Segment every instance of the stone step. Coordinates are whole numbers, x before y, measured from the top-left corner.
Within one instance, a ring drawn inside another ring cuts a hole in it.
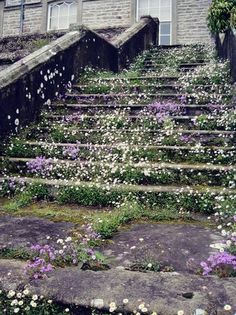
[[[179,313],[188,315],[193,314],[198,315],[207,314],[210,306],[211,312],[214,314],[224,315],[228,313],[234,314],[236,310],[234,303],[236,292],[235,282],[234,278],[220,279],[214,276],[208,277],[204,277],[190,273],[170,272],[163,272],[159,273],[130,271],[123,268],[118,268],[105,271],[100,271],[96,272],[88,270],[84,271],[77,267],[58,268],[51,273],[49,277],[38,281],[31,281],[24,271],[25,263],[17,260],[6,260],[0,259],[0,267],[2,278],[0,289],[4,290],[8,292],[10,287],[13,291],[17,287],[24,287],[24,284],[30,281],[29,290],[31,295],[43,296],[48,300],[52,300],[63,306],[74,309],[73,314],[89,314],[93,313],[108,314],[112,301],[117,313],[133,314],[133,311],[140,308],[148,314],[156,314],[171,315]],[[232,313],[224,310],[225,304],[232,305]],[[187,298],[190,292],[194,295],[191,299]],[[207,233],[205,228],[203,233],[212,235],[214,233]],[[203,235],[200,232],[193,235]],[[195,243],[202,243],[197,240]],[[192,234],[196,229],[193,228]],[[134,240],[139,238],[137,235]],[[208,236],[204,237],[208,240]]]
[[[118,84],[112,84],[108,85],[107,83],[101,81],[95,85],[90,84],[78,84],[73,86],[73,91],[75,92],[92,94],[96,93],[99,94],[120,92],[133,93],[143,93],[147,92],[149,93],[163,92],[172,94],[181,90],[182,86],[178,84],[162,84],[158,85],[157,83],[149,84],[127,84],[122,83]],[[196,88],[201,88],[202,91],[216,92],[223,89],[221,85],[216,86],[208,85],[196,85]]]
[[[179,78],[179,76],[159,76],[157,74],[150,76],[151,75],[141,76],[135,76],[131,77],[127,76],[127,77],[121,75],[117,76],[109,77],[105,77],[101,79],[98,77],[94,78],[90,78],[86,79],[86,81],[92,83],[96,82],[97,83],[101,82],[114,83],[114,82],[119,84],[119,83],[138,82],[142,82],[144,81],[148,83],[155,82],[159,82],[168,84],[175,83]]]
[[[45,105],[45,108],[50,109],[54,111],[57,110],[61,111],[63,109],[68,110],[68,112],[75,112],[79,111],[87,114],[92,112],[94,110],[95,114],[99,110],[113,112],[111,111],[121,109],[128,110],[132,113],[136,113],[138,111],[150,108],[152,106],[149,104],[122,104],[116,103],[102,104],[89,104],[83,103],[85,104],[75,103],[53,103],[50,105]],[[213,106],[209,104],[179,104],[178,102],[178,107],[185,112],[187,115],[194,116],[194,114],[210,113],[213,111],[218,111],[224,109],[230,109],[236,106],[233,104],[215,105]],[[132,114],[138,118],[141,116]]]
[[[105,191],[107,190],[112,191],[127,192],[127,191],[136,193],[140,192],[149,193],[171,193],[176,194],[181,193],[186,194],[190,193],[199,194],[205,194],[207,193],[213,195],[233,195],[236,193],[236,189],[221,187],[200,186],[180,185],[176,186],[172,185],[160,185],[156,186],[152,185],[144,185],[122,184],[110,184],[108,189],[107,184],[102,184],[70,180],[65,180],[47,179],[18,176],[11,176],[10,179],[15,182],[23,182],[27,184],[32,184],[34,183],[43,184],[49,187],[52,187],[52,193],[56,193],[56,189],[63,187],[89,187],[96,187],[100,188]],[[0,177],[0,184],[6,181],[8,177]]]
[[[114,161],[114,155],[116,162],[122,162],[131,160],[137,162],[143,161],[162,162],[194,162],[216,164],[225,164],[232,165],[236,164],[236,150],[235,146],[226,146],[222,147],[218,146],[209,146],[187,145],[183,146],[159,145],[154,146],[148,145],[130,145],[130,141],[112,144],[92,144],[88,143],[84,144],[76,143],[60,143],[41,141],[23,141],[10,144],[4,155],[12,157],[33,157],[42,156],[54,158],[65,158],[65,151],[75,149],[78,158],[85,160],[91,159],[102,160],[105,155],[108,161]]]
[[[16,176],[13,174],[21,174],[21,176],[26,176],[51,179],[59,179],[100,183],[120,183],[142,185],[173,185],[177,184],[186,185],[197,185],[210,186],[234,187],[235,183],[234,176],[236,176],[236,166],[217,166],[205,164],[183,164],[161,163],[108,163],[106,159],[98,161],[70,160],[48,159],[44,161],[51,167],[47,172],[43,171],[39,168],[37,172],[32,172],[28,165],[37,165],[37,160],[30,158],[6,158],[0,157],[4,165],[7,165],[7,171],[0,171],[5,176]]]
[[[75,143],[61,143],[49,142],[47,143],[38,141],[26,141],[25,144],[27,144],[31,146],[37,146],[52,145],[60,147],[70,146],[73,147],[79,147],[84,148],[94,146],[94,147],[103,148],[122,148],[127,146],[129,144],[123,143],[119,143],[112,145],[107,144],[99,145],[92,145],[89,143],[85,144]],[[157,149],[178,150],[187,150],[187,151],[196,149],[192,146],[171,146],[163,145],[157,146],[137,145],[129,145],[130,148],[136,148]],[[204,147],[203,149],[207,150],[211,150],[218,151],[216,150],[223,151],[235,151],[236,149],[234,146],[229,147],[225,146],[226,147],[209,146],[211,147]],[[200,147],[198,146],[195,148],[197,149]]]
[[[134,131],[139,132],[146,132],[159,133],[162,129],[165,122],[167,118],[175,123],[176,126],[173,126],[173,129],[179,128],[186,129],[187,126],[191,130],[198,129],[196,130],[201,130],[201,127],[196,124],[195,122],[198,116],[190,116],[186,115],[176,116],[170,116],[163,120],[158,121],[154,115],[147,116],[143,115],[138,116],[127,113],[126,117],[120,117],[120,124],[122,124],[122,128],[126,129],[127,133],[127,123],[132,124],[128,127],[134,127],[130,128],[130,132]],[[99,121],[103,127],[103,132],[106,128],[103,119],[105,119],[109,116],[101,115],[91,115],[87,116],[79,115],[66,115],[48,114],[46,113],[43,117],[47,120],[54,122],[69,123],[79,126],[82,130],[84,125],[86,128],[90,128],[93,132],[93,126],[99,125]],[[214,134],[221,134],[220,130],[225,135],[234,135],[234,130],[224,130],[224,126],[219,126],[213,123],[217,117],[217,116],[213,117],[208,117],[208,122],[213,124],[208,127],[203,125],[202,129],[209,128],[209,135],[211,130],[216,132]],[[148,129],[147,123],[150,118],[150,126]],[[113,129],[120,129],[115,126],[115,122]],[[141,130],[142,125],[146,126]],[[112,125],[110,122],[109,129]],[[139,128],[136,131],[135,128]]]
[[[92,104],[94,104],[94,102],[101,102],[105,104],[112,101],[113,102],[119,100],[131,100],[133,101],[138,99],[140,102],[141,98],[143,100],[148,100],[148,101],[153,99],[158,100],[164,100],[168,99],[175,100],[179,100],[182,95],[177,93],[142,93],[138,94],[134,93],[111,93],[107,94],[93,93],[89,94],[89,93],[85,94],[73,93],[67,93],[65,96],[66,100],[82,102],[86,100],[90,102]]]
[[[65,96],[66,101],[72,102],[76,102],[84,104],[85,102],[90,104],[101,103],[106,104],[112,102],[112,103],[121,101],[137,103],[143,102],[147,102],[149,105],[151,101],[175,101],[180,102],[183,96],[181,93],[125,93],[118,93],[102,94],[100,93],[92,94],[67,93]],[[219,99],[226,101],[232,98],[232,94],[220,94],[214,93],[214,97],[219,96]],[[194,96],[187,95],[187,99],[191,99],[191,103],[194,103]]]
[[[181,88],[181,86],[176,84],[168,84],[158,85],[154,84],[136,85],[138,84],[132,85],[122,84],[116,85],[118,84],[106,85],[102,83],[104,82],[100,82],[95,85],[87,84],[82,85],[78,84],[73,86],[73,90],[76,92],[83,93],[102,93],[121,92],[129,92],[133,93],[135,92],[137,93],[146,92],[150,93],[159,92],[165,91],[165,93],[174,93]],[[207,87],[205,88],[211,88],[209,87],[211,86]]]
[[[236,165],[215,165],[199,163],[198,164],[176,163],[165,163],[163,162],[159,163],[155,163],[141,162],[134,164],[130,163],[126,165],[136,168],[151,168],[160,169],[183,170],[196,170],[219,171],[236,171]],[[52,164],[68,164],[72,166],[80,165],[87,166],[96,165],[100,165],[102,162],[98,161],[74,160],[56,159],[51,159]],[[0,161],[7,161],[15,163],[20,163],[24,164],[35,160],[34,158],[26,158],[12,157],[8,157],[0,156]],[[124,164],[119,163],[115,163],[114,166],[124,166]],[[108,166],[111,164],[104,160],[103,164]]]
[[[38,127],[32,128],[25,135],[26,140],[40,139],[44,139],[47,141],[52,141],[75,142],[95,144],[112,143],[123,140],[125,141],[130,140],[134,144],[141,144],[145,143],[151,145],[171,143],[178,145],[184,145],[188,143],[193,145],[200,141],[203,146],[211,145],[220,146],[225,144],[232,145],[236,142],[236,132],[220,131],[212,130],[214,131],[200,130],[192,130],[174,129],[170,135],[167,134],[166,130],[162,129],[149,129],[136,126],[131,130],[127,123],[123,128],[108,126],[101,129],[95,129],[94,130],[91,119],[89,123],[86,119],[82,122],[73,120],[68,120],[65,124],[63,119],[51,126],[49,121],[48,123],[48,127],[44,126],[39,129]],[[91,128],[89,129],[83,129],[83,122],[85,123],[85,128],[90,124]]]

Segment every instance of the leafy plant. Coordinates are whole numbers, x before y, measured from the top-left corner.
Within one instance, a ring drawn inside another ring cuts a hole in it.
[[[236,1],[234,0],[213,0],[213,1],[210,7],[208,15],[208,26],[211,32],[214,34],[225,32],[231,27],[235,27],[236,23],[235,17],[236,15],[235,6],[236,8]]]

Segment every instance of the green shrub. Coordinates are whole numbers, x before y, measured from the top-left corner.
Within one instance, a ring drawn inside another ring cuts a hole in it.
[[[235,20],[236,12],[235,8],[236,6],[236,0],[213,0],[213,1],[210,7],[208,15],[208,26],[211,32],[214,34],[225,32],[232,27],[236,27],[236,18]]]
[[[42,184],[33,184],[24,189],[23,191],[16,195],[14,199],[8,203],[5,207],[8,210],[14,211],[18,209],[26,206],[34,201],[49,199],[49,191],[47,186]]]

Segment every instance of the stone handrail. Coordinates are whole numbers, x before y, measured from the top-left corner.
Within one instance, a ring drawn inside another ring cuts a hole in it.
[[[55,97],[62,97],[67,87],[72,85],[73,81],[76,80],[86,67],[90,67],[117,72],[125,67],[143,50],[148,48],[152,45],[157,43],[158,25],[151,17],[146,17],[129,29],[122,35],[115,42],[111,43],[93,31],[83,26],[75,27],[68,33],[10,66],[6,69],[0,72],[0,137],[2,138],[11,132],[18,132],[19,128],[37,119],[41,111],[42,107],[45,103],[50,104]]]
[[[154,19],[150,16],[143,16],[140,21],[135,24],[128,29],[117,38],[117,39],[111,43],[118,48],[118,67],[119,71],[127,67],[135,58],[141,52],[147,49],[149,49],[151,45],[157,45],[159,40],[159,19]]]

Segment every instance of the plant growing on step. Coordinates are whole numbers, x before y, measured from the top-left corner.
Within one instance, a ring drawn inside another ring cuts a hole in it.
[[[199,104],[204,104],[208,103],[213,104],[219,104],[231,97],[232,89],[230,83],[230,74],[228,62],[222,62],[210,61],[207,65],[199,66],[194,70],[183,75],[179,79],[179,83],[181,87],[180,91],[186,98],[189,103],[195,102]]]
[[[42,184],[30,184],[32,185],[25,186],[23,190],[20,191],[20,192],[16,190],[16,194],[13,200],[6,204],[6,209],[13,211],[26,206],[34,201],[45,200],[49,199],[49,191],[47,186]]]
[[[180,107],[179,104],[170,102],[157,102],[150,105],[149,106],[150,111],[155,113],[157,119],[159,123],[164,121],[172,116],[179,116],[184,114],[184,110],[183,107]]]
[[[174,270],[174,268],[173,267],[151,259],[152,260],[149,259],[145,260],[135,262],[128,267],[127,269],[132,271],[145,272],[173,272]]]
[[[48,177],[53,167],[51,159],[47,159],[43,156],[40,156],[26,163],[28,173],[35,175],[39,175],[43,177]]]
[[[0,313],[2,314],[11,315],[15,314],[24,315],[40,315],[44,314],[57,315],[64,315],[71,314],[69,308],[61,305],[56,304],[56,303],[49,299],[46,299],[42,296],[37,295],[32,293],[27,287],[23,287],[25,288],[15,290],[11,290],[7,291],[0,290]]]
[[[17,181],[13,178],[11,178],[4,180],[0,185],[0,196],[3,197],[11,197],[15,195],[15,194],[22,193],[24,190],[26,186],[26,185],[24,181],[25,180]]]
[[[102,264],[105,260],[102,254],[93,249],[98,245],[101,240],[101,235],[94,231],[92,225],[86,225],[88,226],[83,226],[84,230],[83,234],[77,234],[76,237],[67,237],[64,239],[58,239],[55,245],[44,245],[38,244],[31,246],[30,250],[32,254],[32,257],[28,263],[25,269],[26,273],[30,276],[31,279],[40,279],[45,277],[57,267],[74,266],[78,266],[79,263],[96,263],[97,265]]]
[[[235,17],[236,13],[235,14],[236,1],[234,0],[213,0],[213,1],[209,9],[208,16],[208,26],[210,30],[213,34],[216,34],[225,32],[231,28],[232,27],[236,27],[236,21]]]
[[[219,211],[214,213],[213,219],[218,226],[217,226],[225,240],[222,242],[210,245],[215,249],[219,251],[213,254],[205,261],[201,263],[202,270],[204,275],[215,274],[221,277],[236,277],[236,210],[236,201],[235,196],[227,199],[222,196],[216,198],[217,202],[216,207]],[[208,218],[211,219],[211,217]]]
[[[202,261],[201,266],[203,269],[203,275],[206,276],[210,274],[211,273],[218,275],[220,277],[236,277],[236,256],[230,254],[226,252],[221,252],[223,253],[217,253],[210,256],[207,260],[207,262],[203,262]]]

